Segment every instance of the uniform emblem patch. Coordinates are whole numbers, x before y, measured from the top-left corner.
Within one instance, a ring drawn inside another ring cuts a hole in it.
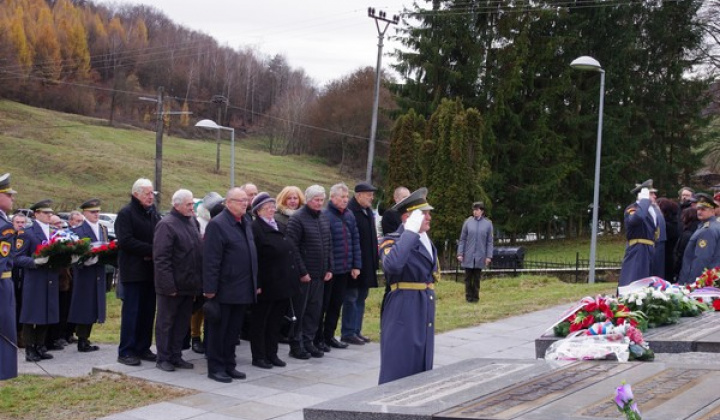
[[[392,248],[388,247],[384,249],[384,253],[385,255],[389,254],[389,253],[391,249]]]
[[[706,240],[702,239],[699,242],[698,240],[698,245],[700,248],[704,248],[708,245],[707,244]]]
[[[24,240],[19,238],[16,241],[16,249],[20,250],[23,244],[24,244]]]
[[[0,242],[0,254],[2,257],[6,257],[9,255],[11,248],[11,244],[10,242],[2,241],[4,242]]]

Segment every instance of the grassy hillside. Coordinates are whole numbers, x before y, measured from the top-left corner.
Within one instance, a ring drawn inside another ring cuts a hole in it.
[[[154,180],[155,166],[155,132],[145,130],[107,127],[103,120],[33,108],[13,102],[0,100],[0,173],[12,172],[13,186],[19,192],[15,208],[25,207],[43,198],[53,198],[56,211],[76,208],[80,203],[91,197],[102,198],[106,211],[116,211],[128,201],[131,185],[139,176]],[[180,188],[187,188],[200,197],[213,190],[224,194],[229,186],[230,151],[228,133],[223,131],[224,142],[221,148],[221,173],[214,173],[216,154],[215,134],[206,130],[205,141],[164,137],[163,151],[162,208],[167,210],[173,192]],[[251,181],[261,189],[276,194],[284,185],[296,185],[303,189],[315,183],[328,187],[336,182],[344,181],[352,187],[356,181],[341,177],[337,170],[302,156],[274,156],[245,146],[242,139],[236,139],[236,186]]]

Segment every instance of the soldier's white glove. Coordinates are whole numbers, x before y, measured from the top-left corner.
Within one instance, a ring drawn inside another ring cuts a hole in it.
[[[75,254],[71,256],[71,264],[76,264],[79,260],[80,256]]]
[[[424,220],[424,213],[420,210],[414,210],[405,222],[404,225],[405,230],[412,231],[410,232],[418,233]]]
[[[90,266],[98,263],[98,256],[93,256],[84,262],[85,267],[86,266]]]
[[[647,199],[651,198],[650,197],[650,192],[648,188],[642,188],[638,194],[638,197],[637,195],[638,200]]]
[[[36,266],[40,266],[45,264],[48,263],[49,259],[49,257],[38,257],[34,259],[34,263]]]

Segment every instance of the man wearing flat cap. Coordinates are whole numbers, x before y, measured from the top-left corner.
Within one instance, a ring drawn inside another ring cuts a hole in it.
[[[17,377],[17,354],[16,345],[17,341],[16,318],[16,305],[12,275],[14,248],[15,250],[16,231],[8,217],[8,213],[12,211],[16,191],[10,186],[10,174],[6,173],[0,177],[0,381]]]
[[[369,338],[362,334],[362,330],[366,299],[369,293],[369,288],[378,288],[377,273],[379,266],[377,230],[372,205],[376,188],[371,184],[363,182],[356,185],[354,197],[349,201],[348,208],[354,214],[359,236],[359,242],[361,253],[361,264],[359,276],[348,279],[342,310],[341,337],[344,341],[353,340],[356,344],[370,342]]]
[[[106,318],[106,297],[105,268],[104,264],[99,264],[96,256],[73,266],[73,284],[68,321],[76,325],[75,330],[78,337],[77,348],[79,352],[90,352],[99,350],[98,346],[92,344],[89,339],[94,323],[104,323]],[[95,197],[79,205],[84,217],[84,221],[72,230],[79,238],[89,240],[92,246],[99,246],[109,242],[107,228],[98,222],[101,208],[101,201]]]
[[[50,258],[46,257],[36,257],[34,253],[37,247],[50,239],[55,230],[50,224],[50,220],[54,212],[52,208],[52,200],[47,199],[39,202],[30,207],[35,216],[35,223],[18,236],[16,245],[17,251],[14,263],[24,269],[22,308],[19,321],[23,324],[23,337],[26,347],[26,361],[35,362],[45,359],[53,359],[44,346],[49,325],[59,323],[59,272],[45,267]]]
[[[683,284],[689,284],[694,282],[705,270],[720,266],[720,225],[716,219],[714,214],[715,210],[718,206],[714,201],[712,196],[704,193],[696,194],[697,201],[696,205],[697,215],[701,224],[691,237],[684,251],[683,258],[682,268],[679,276],[678,283]]]
[[[627,244],[622,264],[618,287],[625,286],[637,280],[650,276],[654,253],[655,241],[655,234],[657,227],[656,215],[650,199],[652,189],[652,178],[640,184],[636,184],[635,188],[631,190],[631,194],[637,194],[637,201],[629,205],[624,211],[624,221],[626,230]]]
[[[434,354],[435,299],[434,285],[436,277],[439,273],[436,250],[427,234],[431,222],[430,210],[434,209],[426,202],[427,188],[421,188],[393,207],[401,216],[403,224],[394,232],[385,236],[380,247],[380,252],[385,278],[391,290],[386,296],[384,310],[381,316],[381,357],[379,385],[432,369]]]
[[[485,205],[481,200],[473,204],[473,215],[467,218],[463,224],[457,250],[457,259],[465,270],[465,287],[466,301],[472,303],[477,303],[479,300],[479,291],[481,274],[483,269],[490,264],[493,254],[493,225],[491,221],[484,216],[485,212]]]

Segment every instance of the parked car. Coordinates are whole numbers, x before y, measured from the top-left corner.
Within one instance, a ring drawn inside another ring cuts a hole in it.
[[[102,224],[107,227],[108,231],[108,235],[113,239],[115,238],[114,224],[117,216],[117,214],[113,213],[100,213],[98,223]]]

